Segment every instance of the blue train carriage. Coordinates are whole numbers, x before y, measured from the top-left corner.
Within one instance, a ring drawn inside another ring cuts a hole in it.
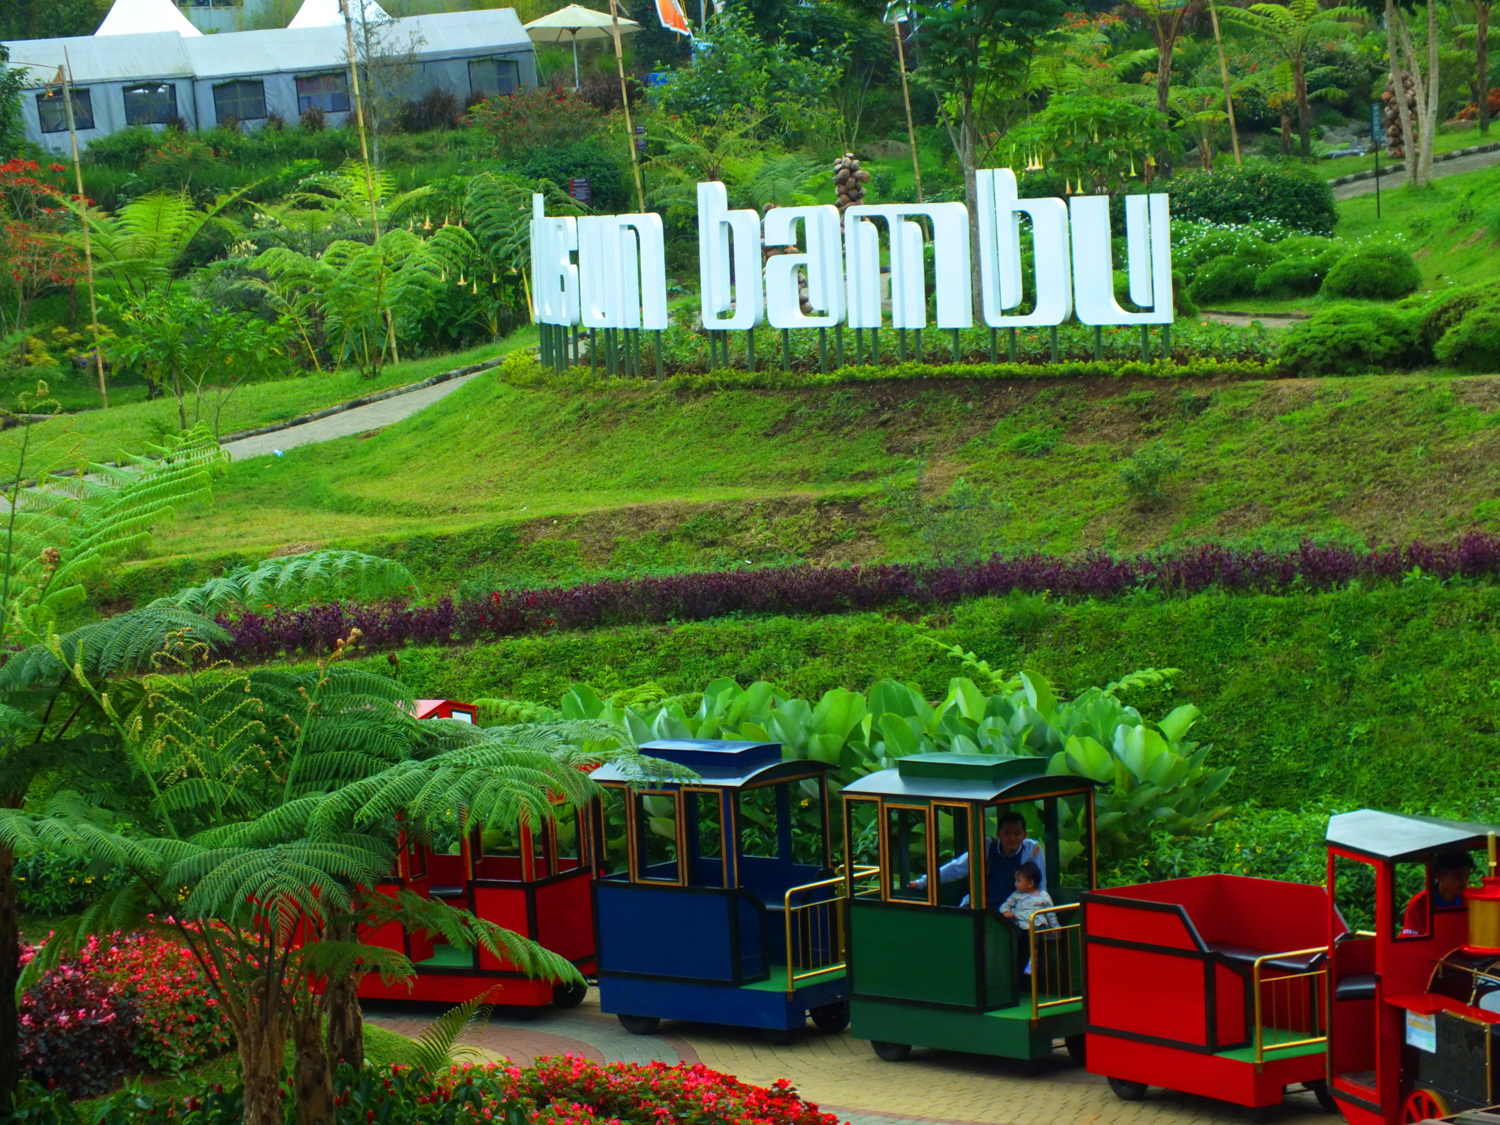
[[[850,1004],[853,1035],[869,1040],[880,1058],[899,1062],[917,1045],[1018,1059],[1024,1071],[1037,1071],[1061,1038],[1076,1061],[1082,1062],[1084,1029],[1080,896],[1095,886],[1094,783],[1083,777],[1047,774],[1047,758],[933,753],[902,757],[896,767],[870,775],[843,788],[846,856],[869,856],[878,846],[879,868],[871,877],[850,870],[848,891]],[[1039,853],[1053,907],[1030,929],[1002,916],[997,908],[1014,889],[1014,867]]]
[[[809,1014],[820,1029],[833,1033],[846,1026],[843,879],[832,870],[829,848],[829,799],[825,763],[782,760],[780,744],[713,740],[663,740],[642,745],[641,754],[686,770],[676,782],[646,781],[611,764],[592,773],[607,793],[592,817],[596,852],[601,867],[594,883],[600,1004],[631,1033],[651,1034],[665,1018],[763,1029],[774,1042],[789,1042],[802,1032]]]

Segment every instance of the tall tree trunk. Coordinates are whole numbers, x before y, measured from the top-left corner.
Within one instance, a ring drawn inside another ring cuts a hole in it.
[[[365,1056],[362,1015],[357,996],[359,973],[350,972],[329,980],[323,996],[323,1005],[327,1015],[326,1047],[331,1067],[343,1062],[357,1069],[362,1065]],[[357,937],[357,926],[353,919],[335,923],[331,928],[333,941],[354,941]]]
[[[1304,57],[1298,55],[1293,62],[1293,75],[1298,114],[1298,126],[1301,154],[1304,158],[1312,158],[1310,133],[1311,121],[1310,103],[1307,88]]]
[[[335,1117],[332,1067],[330,1058],[325,1046],[321,1006],[314,997],[306,997],[293,1019],[292,1034],[294,1046],[293,1088],[295,1099],[295,1119],[298,1125],[328,1125]]]
[[[8,1116],[13,1103],[20,1075],[16,986],[19,975],[20,942],[17,905],[15,897],[14,874],[15,856],[9,848],[0,848],[0,1115]]]
[[[1481,134],[1488,134],[1490,125],[1489,96],[1489,46],[1488,41],[1490,9],[1490,3],[1484,0],[1476,4],[1477,33],[1476,56],[1477,71],[1476,96],[1478,111],[1478,127]]]
[[[283,1125],[284,1115],[281,1097],[281,1083],[287,1035],[286,1027],[278,1020],[266,1014],[252,1010],[245,1026],[237,1031],[237,1049],[244,1088],[244,1125]]]
[[[1159,56],[1156,86],[1158,112],[1165,117],[1169,114],[1169,99],[1175,35],[1162,25],[1160,14],[1154,22]],[[1164,179],[1171,176],[1170,150],[1165,143],[1156,158],[1159,173]]]
[[[1281,111],[1280,138],[1282,154],[1289,157],[1292,153],[1292,121],[1284,106]]]
[[[973,91],[965,91],[962,100],[962,116],[959,124],[960,158],[964,178],[965,194],[968,205],[971,278],[971,292],[978,293],[980,288],[978,208],[977,189],[977,146],[978,130],[973,118]]]
[[[1404,17],[1394,0],[1385,0],[1385,22],[1391,82],[1398,118],[1401,124],[1407,185],[1418,185],[1418,163],[1415,146],[1419,135],[1416,115],[1408,102],[1405,78],[1406,71],[1398,42],[1398,31],[1404,31]]]
[[[1439,111],[1439,84],[1440,80],[1438,28],[1436,10],[1438,0],[1428,0],[1428,71],[1426,80],[1425,101],[1420,103],[1423,120],[1423,132],[1420,139],[1421,177],[1423,183],[1429,182],[1433,173],[1435,142]],[[1421,88],[1419,84],[1419,97],[1421,97]]]

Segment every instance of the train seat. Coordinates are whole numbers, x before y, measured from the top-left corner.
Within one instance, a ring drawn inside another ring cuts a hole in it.
[[[1357,1000],[1374,999],[1377,980],[1375,973],[1349,974],[1338,981],[1335,987],[1335,1000]]]
[[[1230,963],[1250,967],[1259,959],[1276,951],[1220,942],[1205,942],[1207,949]],[[1280,957],[1265,963],[1268,967],[1284,972],[1306,972],[1319,967],[1327,957],[1322,950],[1308,954]]]

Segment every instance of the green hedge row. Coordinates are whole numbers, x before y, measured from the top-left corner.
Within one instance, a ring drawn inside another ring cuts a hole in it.
[[[960,668],[923,634],[962,644],[999,667],[1036,667],[1064,689],[1079,689],[1145,666],[1181,668],[1171,687],[1131,701],[1151,714],[1188,700],[1205,712],[1196,733],[1216,745],[1213,762],[1236,767],[1229,796],[1295,809],[1321,798],[1383,806],[1463,808],[1484,816],[1500,793],[1496,715],[1500,691],[1500,588],[1441,585],[1419,578],[1395,587],[1282,596],[1205,595],[1168,600],[1142,595],[1106,602],[1061,603],[1041,595],[978,600],[918,621],[873,614],[812,618],[730,619],[672,627],[628,628],[520,639],[463,649],[409,649],[400,653],[401,673],[419,697],[494,697],[555,702],[575,680],[608,692],[652,682],[673,693],[695,691],[717,677],[775,680],[793,695],[816,697],[833,686],[863,688],[887,676],[915,683],[936,699]],[[368,659],[385,667],[385,654]]]

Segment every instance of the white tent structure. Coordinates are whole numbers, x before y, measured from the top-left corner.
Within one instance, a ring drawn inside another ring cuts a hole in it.
[[[94,35],[100,36],[143,34],[162,32],[176,32],[184,36],[198,36],[202,34],[181,12],[171,0],[116,0]]]
[[[304,0],[297,13],[288,25],[289,28],[306,28],[336,25],[342,26],[345,21],[338,0]],[[352,17],[356,22],[371,21],[388,22],[391,18],[375,0],[347,0]]]

